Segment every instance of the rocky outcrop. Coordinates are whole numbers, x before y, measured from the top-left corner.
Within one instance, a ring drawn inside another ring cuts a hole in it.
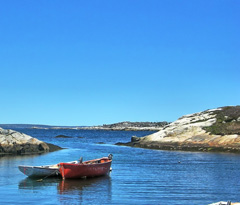
[[[59,147],[58,145],[56,145],[49,143],[45,143],[47,144],[49,148],[49,152],[52,152],[64,149],[66,148]]]
[[[184,116],[164,127],[159,131],[151,135],[147,136],[141,138],[133,137],[130,143],[122,144],[131,146],[149,148],[171,150],[179,150],[202,151],[219,151],[240,152],[240,106],[230,106],[214,109],[208,110],[201,112]]]
[[[45,143],[35,138],[31,137],[28,135],[12,130],[7,130],[0,128],[0,154],[34,154],[48,152],[49,150],[49,146]]]

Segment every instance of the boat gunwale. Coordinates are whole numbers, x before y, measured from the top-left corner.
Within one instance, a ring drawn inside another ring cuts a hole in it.
[[[53,164],[51,165],[47,165],[37,166],[23,165],[18,165],[18,167],[25,168],[32,168],[47,169],[59,169],[59,164]],[[65,163],[73,164],[77,164],[78,163],[77,159],[76,161],[67,162]]]
[[[85,161],[81,163],[72,164],[67,162],[60,162],[59,165],[62,166],[67,165],[65,166],[69,165],[74,166],[72,165],[77,166],[81,166],[79,165],[86,166],[91,166],[89,165],[93,166],[106,164],[109,163],[113,162],[112,161],[112,159],[110,159],[107,157],[102,157],[102,158],[91,160]],[[108,161],[98,163],[97,161],[99,161],[103,159]],[[89,163],[89,162],[93,162],[94,163]]]
[[[44,169],[48,168],[53,169],[54,168],[58,168],[57,165],[53,167],[54,166],[47,166],[49,165],[43,166],[34,166],[24,165],[20,165],[17,167],[21,167],[25,168],[23,167],[28,168],[39,168]]]

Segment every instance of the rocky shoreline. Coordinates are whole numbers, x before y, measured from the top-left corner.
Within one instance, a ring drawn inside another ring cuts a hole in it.
[[[159,122],[155,123],[149,122],[129,122],[127,121],[108,125],[85,127],[73,127],[69,128],[63,127],[33,127],[36,129],[78,129],[101,130],[132,130],[136,131],[151,130],[156,132],[150,135],[140,138],[136,137],[132,137],[130,142],[126,143],[116,143],[120,145],[153,149],[168,150],[197,151],[210,152],[227,152],[240,153],[240,106],[228,106],[209,110],[180,117],[179,119],[171,123],[165,122]],[[0,154],[33,154],[42,153],[59,150],[61,148],[55,145],[45,143],[22,133],[20,133],[10,129],[4,129],[0,128]],[[61,135],[57,136],[67,138],[67,136]]]
[[[117,143],[117,145],[121,145],[145,148],[153,149],[168,150],[196,151],[213,152],[227,152],[240,153],[240,106],[226,106],[228,107],[223,107],[183,116],[176,121],[169,124],[165,126],[157,132],[151,135],[139,138],[137,137],[132,137],[131,142],[125,143]]]
[[[190,144],[170,143],[152,142],[130,141],[132,142],[123,143],[119,142],[114,145],[125,146],[127,146],[140,148],[153,149],[161,150],[176,151],[182,151],[201,152],[223,152],[236,153],[240,153],[240,147],[233,147],[229,146],[225,147],[217,146],[210,146],[206,144],[205,145],[201,144]]]

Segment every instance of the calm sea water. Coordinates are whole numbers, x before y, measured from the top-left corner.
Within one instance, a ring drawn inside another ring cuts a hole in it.
[[[219,201],[240,201],[240,155],[230,154],[179,152],[152,150],[119,146],[113,145],[117,142],[128,142],[133,134],[139,137],[153,133],[140,131],[135,132],[131,131],[56,130],[18,129],[18,131],[23,132],[46,142],[53,143],[62,147],[69,148],[63,150],[46,154],[32,156],[0,157],[0,204],[101,204],[147,204],[204,205]],[[37,165],[52,164],[64,161],[70,161],[79,159],[82,155],[85,160],[106,156],[110,153],[114,154],[113,155],[112,171],[109,176],[88,179],[66,180],[51,178],[46,179],[41,182],[28,178],[19,171],[17,165]],[[70,136],[73,138],[54,138],[59,134]]]

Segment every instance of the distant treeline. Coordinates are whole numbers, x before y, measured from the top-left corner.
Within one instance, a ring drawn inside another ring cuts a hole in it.
[[[111,124],[105,124],[104,123],[103,128],[116,128],[121,127],[125,128],[132,127],[162,127],[170,123],[165,121],[161,122],[134,122],[124,121],[126,122],[122,122]]]

